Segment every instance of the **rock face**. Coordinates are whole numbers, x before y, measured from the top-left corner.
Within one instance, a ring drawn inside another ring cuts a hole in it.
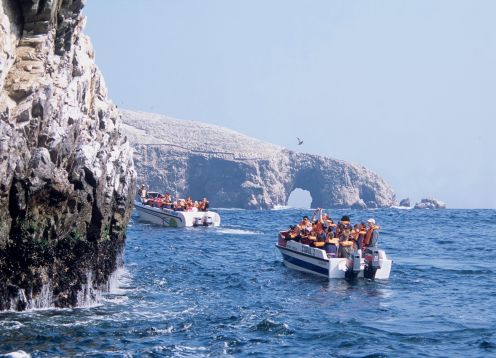
[[[85,18],[80,14],[83,4],[83,0],[0,0],[0,310],[48,306],[75,306],[91,298],[95,289],[105,286],[116,265],[116,261],[123,247],[126,226],[131,212],[135,183],[131,148],[121,134],[119,113],[108,100],[103,78],[94,63],[94,55],[89,39],[81,33]]]
[[[427,199],[421,199],[421,203],[416,203],[414,208],[417,209],[445,209],[447,205],[443,202],[435,199],[431,199],[425,198]]]
[[[409,198],[404,198],[406,199],[402,199],[399,204],[400,207],[411,207],[411,203]]]
[[[123,131],[128,137],[135,150],[134,159],[139,181],[149,185],[151,190],[170,191],[180,196],[190,195],[196,198],[207,196],[214,207],[234,207],[252,209],[271,208],[277,205],[286,205],[289,195],[294,189],[299,188],[310,191],[313,200],[312,207],[336,208],[365,208],[388,207],[395,204],[395,196],[393,190],[376,174],[360,166],[320,156],[294,152],[241,134],[228,129],[198,122],[174,119],[158,115],[139,112],[121,111],[123,116]]]

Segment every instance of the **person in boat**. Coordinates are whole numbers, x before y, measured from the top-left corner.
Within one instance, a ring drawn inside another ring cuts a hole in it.
[[[184,211],[192,211],[193,203],[191,196],[189,196],[184,202]]]
[[[173,203],[172,198],[170,193],[166,192],[166,193],[163,199],[162,200],[162,207],[165,208],[169,209],[173,209]]]
[[[202,201],[199,204],[199,209],[200,211],[207,212],[209,209],[209,203],[206,197],[204,197]]]
[[[315,234],[316,240],[316,242],[320,242],[324,243],[326,238],[326,234],[324,228],[324,222],[323,218],[322,211],[321,211],[319,219],[314,221],[313,225],[312,226],[312,230]],[[320,246],[324,246],[322,245],[318,244],[320,245],[314,245],[318,247]]]
[[[339,237],[339,257],[346,257],[353,252],[354,248],[354,243],[351,224],[350,226],[349,221],[347,224],[343,224],[342,226],[342,230]]]
[[[332,233],[333,236],[333,238],[335,233],[337,225],[334,222],[330,216],[326,214],[323,218],[323,227],[327,234]]]
[[[289,230],[286,236],[286,240],[294,240],[298,242],[301,240],[300,231],[301,230],[299,226],[300,225],[291,225]]]
[[[174,210],[177,211],[185,211],[186,207],[185,200],[183,199],[178,199],[175,204],[174,206]]]
[[[355,224],[353,232],[353,235],[355,243],[357,249],[362,249],[363,247],[363,241],[365,238],[367,227],[366,229],[366,224],[363,222],[359,224]]]
[[[300,229],[300,234],[299,232],[300,238],[300,242],[303,244],[307,244],[308,246],[311,242],[310,237],[312,230],[312,225],[308,217],[309,216],[304,216],[302,221],[301,221],[299,225]]]
[[[369,226],[367,230],[364,238],[363,243],[364,248],[371,247],[376,247],[378,243],[379,233],[378,231],[380,228],[376,223],[375,219],[371,218],[367,220],[367,222]]]
[[[305,230],[309,228],[311,229],[312,224],[311,223],[308,216],[305,215],[299,225],[302,230]]]
[[[141,203],[145,204],[147,200],[146,198],[147,194],[147,192],[146,188],[144,184],[142,184],[139,190],[139,192]]]

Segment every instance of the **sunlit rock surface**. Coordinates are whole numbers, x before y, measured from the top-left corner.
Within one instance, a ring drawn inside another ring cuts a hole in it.
[[[126,226],[130,215],[135,184],[131,148],[121,134],[119,113],[108,100],[103,78],[94,63],[94,53],[89,40],[82,32],[85,20],[80,13],[83,6],[82,0],[0,0],[0,310],[52,306],[65,307],[79,304],[100,287],[105,287],[123,247]]]
[[[135,150],[134,158],[139,181],[148,184],[151,190],[170,191],[180,196],[191,195],[196,198],[207,196],[214,207],[233,207],[253,209],[264,208],[271,208],[278,205],[286,205],[289,196],[294,189],[299,188],[310,191],[313,200],[312,207],[336,208],[365,208],[388,207],[395,204],[395,195],[392,189],[381,177],[361,166],[325,157],[295,152],[249,137],[228,129],[195,121],[179,120],[155,114],[122,110],[123,130]]]
[[[424,198],[426,199],[421,199],[421,201],[420,202],[415,204],[414,208],[417,209],[445,209],[447,205],[443,202],[439,200],[430,198]]]

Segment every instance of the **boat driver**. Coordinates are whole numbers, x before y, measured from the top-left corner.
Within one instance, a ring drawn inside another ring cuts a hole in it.
[[[142,203],[146,203],[147,199],[146,201],[147,191],[145,187],[145,184],[142,184],[140,190],[139,189],[140,198]]]

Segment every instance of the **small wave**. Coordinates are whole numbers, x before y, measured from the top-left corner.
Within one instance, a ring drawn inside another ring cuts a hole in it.
[[[0,357],[17,358],[30,358],[31,356],[31,355],[22,350],[18,350],[20,351],[17,351],[9,353],[2,355],[0,355]]]
[[[288,328],[290,327],[285,323],[278,323],[273,321],[269,319],[264,319],[264,320],[257,324],[254,328],[254,330],[262,332],[267,332],[274,333],[278,335],[290,335],[294,333],[294,331]]]
[[[275,211],[284,210],[295,209],[294,207],[285,205],[275,205],[271,210]]]
[[[392,209],[403,210],[410,210],[414,208],[412,207],[396,206],[395,206],[391,206]]]
[[[246,211],[246,209],[240,208],[211,208],[212,211],[222,210],[223,211]]]
[[[1,327],[8,330],[16,330],[24,326],[25,325],[18,321],[0,321],[0,327]]]
[[[253,231],[240,229],[236,229],[224,228],[223,229],[219,229],[218,232],[220,233],[232,235],[256,235],[261,233],[259,232]]]

